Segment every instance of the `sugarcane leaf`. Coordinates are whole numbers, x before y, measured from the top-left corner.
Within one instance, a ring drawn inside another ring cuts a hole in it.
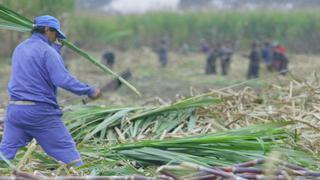
[[[169,161],[177,163],[186,162],[192,162],[197,164],[206,165],[208,164],[198,161],[191,157],[183,153],[172,152],[154,148],[142,148],[140,149],[135,149],[134,151],[126,150],[120,151],[121,154],[134,159],[147,162],[150,161],[155,163],[164,164]]]
[[[108,157],[110,152],[112,157],[114,152],[115,153],[145,164],[157,165],[175,162],[176,163],[183,161],[190,162],[207,166],[216,165],[228,165],[260,158],[265,158],[265,153],[271,152],[276,147],[280,147],[281,144],[278,140],[286,136],[286,132],[281,128],[287,124],[287,123],[278,122],[280,123],[270,123],[261,125],[257,125],[223,132],[180,138],[176,138],[164,140],[147,140],[139,142],[120,144],[109,148],[111,149],[106,151],[102,150],[105,155]]]
[[[201,97],[192,97],[184,99],[175,103],[171,105],[166,105],[156,108],[149,108],[151,109],[144,111],[146,112],[139,113],[129,119],[131,121],[147,116],[159,114],[165,112],[171,111],[175,111],[181,109],[196,107],[200,107],[217,104],[222,102],[218,98],[214,98],[209,96],[202,97],[204,96],[199,96]]]
[[[266,148],[265,150],[264,142],[262,138],[255,138],[257,139],[257,143],[258,141],[259,143],[261,146],[261,147],[266,154]]]
[[[102,129],[100,133],[100,138],[98,139],[102,140],[105,139],[107,130],[106,128],[104,129]]]
[[[110,117],[107,118],[101,123],[96,127],[95,128],[94,130],[90,132],[84,137],[83,142],[84,142],[91,138],[97,133],[104,129],[110,128],[116,121],[120,121],[121,119],[125,117],[126,114],[132,110],[133,109],[129,109],[131,108],[116,112],[115,114]]]
[[[194,110],[191,114],[190,118],[189,116],[188,126],[187,127],[189,132],[193,130],[196,126],[196,122],[197,120],[196,115]]]
[[[14,15],[16,17],[17,17],[23,21],[27,22],[28,23],[32,23],[32,21],[25,17],[6,7],[0,4],[0,11],[2,11],[6,13]]]
[[[115,130],[111,129],[108,129],[107,134],[107,136],[108,144],[113,145],[115,145],[117,142],[117,134],[116,136]]]
[[[176,127],[183,122],[187,120],[187,119],[190,115],[192,113],[193,109],[184,109],[182,110],[171,112],[163,119],[165,120],[159,120],[160,125],[157,129],[156,134],[158,136],[162,134],[165,130],[168,132],[170,132]]]
[[[2,160],[7,164],[9,168],[13,170],[17,168],[1,153],[3,152],[0,152],[0,156],[1,160]]]
[[[31,31],[27,28],[21,26],[17,26],[12,24],[4,23],[0,23],[0,29],[9,30],[11,30],[23,32],[28,32]]]

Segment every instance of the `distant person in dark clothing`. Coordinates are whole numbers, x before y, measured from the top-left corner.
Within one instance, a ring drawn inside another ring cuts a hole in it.
[[[249,66],[247,75],[247,79],[258,78],[259,76],[260,60],[260,53],[259,49],[258,44],[257,42],[253,42],[251,46],[251,51],[249,57]]]
[[[221,62],[222,75],[227,75],[229,71],[231,62],[231,58],[233,53],[233,50],[230,43],[229,42],[225,42],[221,47],[220,50],[220,54],[219,52],[220,56]]]
[[[161,40],[160,47],[158,51],[159,60],[162,67],[165,67],[167,65],[168,61],[168,44],[166,40]]]
[[[113,69],[115,61],[115,57],[114,53],[110,52],[111,51],[107,51],[103,54],[102,59],[103,64],[107,66],[111,69]]]
[[[261,55],[264,62],[266,66],[268,71],[271,72],[273,69],[273,53],[272,46],[269,41],[265,41],[264,44],[264,45],[261,51]]]
[[[208,74],[216,74],[216,60],[218,57],[218,53],[217,48],[218,47],[214,46],[213,47],[209,52],[207,56],[206,62],[205,73]]]

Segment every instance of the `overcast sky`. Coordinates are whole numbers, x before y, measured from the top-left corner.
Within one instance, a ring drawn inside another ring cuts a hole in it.
[[[172,10],[176,9],[179,3],[179,0],[115,0],[108,5],[104,7],[103,8],[103,9],[108,11],[110,10],[122,13],[143,13],[152,10],[164,10],[162,9],[168,10]]]

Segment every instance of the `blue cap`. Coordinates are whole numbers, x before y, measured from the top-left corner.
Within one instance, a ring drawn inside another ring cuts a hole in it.
[[[35,26],[47,26],[53,28],[57,31],[57,37],[61,39],[66,39],[66,37],[64,33],[60,30],[60,24],[59,20],[52,16],[48,15],[42,15],[44,16],[39,16],[35,18],[34,22]]]

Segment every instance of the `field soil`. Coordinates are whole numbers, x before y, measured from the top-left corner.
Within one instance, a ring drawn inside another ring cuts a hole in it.
[[[258,90],[266,87],[272,84],[278,84],[286,81],[291,78],[289,74],[285,77],[277,74],[267,72],[263,63],[261,65],[260,78],[248,81],[246,79],[246,73],[248,66],[248,60],[242,56],[248,52],[237,53],[233,56],[230,73],[226,76],[220,75],[220,60],[217,61],[218,75],[205,75],[204,70],[206,58],[204,54],[199,53],[181,54],[170,52],[168,65],[164,68],[160,66],[157,55],[148,48],[142,48],[144,49],[124,52],[115,52],[116,58],[115,66],[113,70],[119,74],[129,68],[133,76],[128,80],[141,92],[142,96],[140,98],[126,87],[122,85],[117,91],[105,92],[103,98],[92,103],[111,105],[141,105],[151,102],[161,103],[170,102],[182,96],[187,96],[206,92],[212,89],[222,89],[228,87],[241,88],[244,86],[249,86]],[[75,54],[68,59],[69,69],[73,75],[85,82],[96,87],[102,87],[112,80],[110,76],[105,74],[93,65]],[[290,72],[295,76],[302,78],[307,76],[320,68],[319,57],[315,55],[291,54],[289,56],[290,61],[289,66]],[[6,89],[10,76],[10,59],[6,59],[1,62],[0,75],[0,106],[3,110],[8,101],[8,97]],[[75,96],[68,92],[60,89],[59,97],[60,104],[64,106],[74,104],[81,103],[82,97]],[[99,60],[100,60],[101,52],[91,52]],[[2,111],[0,111],[1,118]]]

